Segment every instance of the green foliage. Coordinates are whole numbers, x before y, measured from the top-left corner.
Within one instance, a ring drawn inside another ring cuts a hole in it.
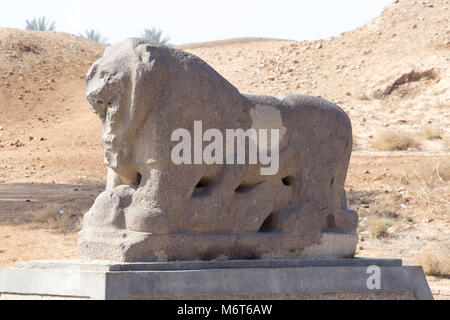
[[[26,20],[26,24],[25,28],[26,30],[43,31],[51,31],[55,30],[56,27],[55,22],[51,22],[46,20],[46,17],[41,17],[37,19],[33,18],[30,22],[30,20]]]
[[[170,45],[169,41],[170,39],[170,37],[166,36],[163,38],[162,37],[162,31],[158,29],[154,28],[150,29],[144,29],[144,31],[141,35],[142,38],[146,38],[147,39],[152,40],[161,44],[168,45]]]
[[[91,29],[90,30],[86,30],[84,36],[83,34],[79,34],[79,36],[84,38],[88,39],[101,43],[106,44],[107,40],[108,40],[107,38],[102,36],[98,31]]]

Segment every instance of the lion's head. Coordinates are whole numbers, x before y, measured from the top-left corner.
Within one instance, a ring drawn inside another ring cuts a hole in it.
[[[159,71],[155,76],[155,69],[152,53],[159,45],[152,41],[143,39],[131,38],[123,42],[111,46],[106,49],[103,56],[92,65],[86,77],[87,98],[92,109],[101,118],[103,131],[102,139],[105,157],[105,163],[121,175],[127,175],[128,168],[132,145],[131,141],[135,138],[138,130],[146,120],[156,99],[160,81]]]

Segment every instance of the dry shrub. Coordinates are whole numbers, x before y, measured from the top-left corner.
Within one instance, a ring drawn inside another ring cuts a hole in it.
[[[450,181],[450,158],[447,158],[441,161],[436,164],[435,169],[436,174],[440,180],[447,181],[445,182]]]
[[[450,137],[445,138],[442,142],[443,146],[443,150],[446,151],[450,151]]]
[[[428,187],[433,187],[440,183],[450,181],[450,158],[435,160],[424,160],[418,163],[415,168],[409,169],[404,171],[401,176],[400,179],[401,182],[408,185],[414,185],[418,182],[425,183]]]
[[[65,211],[62,206],[53,204],[52,205],[48,205],[41,209],[37,211],[33,212],[33,222],[41,224],[48,228],[55,230],[59,232],[70,232],[79,229],[81,221],[81,216],[76,214],[71,214]]]
[[[379,134],[379,136],[372,142],[372,146],[376,149],[382,151],[403,151],[408,149],[413,148],[419,149],[421,145],[419,141],[415,138],[410,133],[393,131],[389,130],[390,131],[385,131]]]
[[[439,128],[428,125],[424,125],[421,130],[421,134],[428,140],[434,140],[441,139],[442,137],[442,130]]]
[[[350,191],[346,192],[346,199],[349,206],[350,207],[356,207],[362,204],[366,204],[370,202],[369,201],[367,198],[367,194],[365,192],[361,191]]]
[[[390,236],[388,229],[392,226],[393,222],[392,219],[384,218],[376,216],[369,216],[367,220],[367,224],[369,232],[373,237],[380,238],[385,238]]]
[[[416,259],[416,263],[422,266],[426,275],[450,277],[450,249],[442,246],[437,247],[429,247],[422,250],[422,251]]]
[[[359,138],[357,136],[353,135],[352,140],[352,149],[353,151],[358,149],[359,144],[358,141],[359,143]]]
[[[389,197],[387,198],[383,198],[375,200],[370,206],[369,212],[371,215],[375,215],[379,217],[393,218],[397,218],[397,204],[394,198],[393,197]]]

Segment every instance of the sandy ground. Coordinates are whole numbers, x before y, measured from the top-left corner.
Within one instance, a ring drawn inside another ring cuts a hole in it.
[[[424,254],[432,251],[448,273],[450,252],[450,177],[450,148],[450,14],[448,1],[435,0],[426,2],[405,0],[389,5],[380,17],[354,31],[324,40],[299,42],[268,39],[238,39],[180,46],[206,60],[242,92],[271,94],[298,93],[320,96],[337,103],[348,113],[352,121],[355,144],[346,185],[350,206],[360,213],[360,240],[356,255],[368,257],[402,258],[407,263],[427,263]],[[15,262],[39,259],[56,259],[77,258],[76,235],[77,227],[66,230],[57,230],[54,225],[38,222],[35,216],[50,206],[64,209],[65,214],[80,216],[88,209],[103,187],[105,175],[101,145],[101,129],[99,120],[90,110],[85,97],[84,77],[89,67],[103,52],[104,46],[69,34],[53,32],[34,32],[0,28],[0,267],[12,266]],[[402,151],[382,152],[373,147],[373,142],[385,130],[403,131],[420,142],[420,147]],[[449,278],[429,276],[429,282],[437,299],[450,299]],[[384,218],[390,224],[381,237],[375,227]],[[426,128],[438,131],[438,138],[431,139],[424,133]]]

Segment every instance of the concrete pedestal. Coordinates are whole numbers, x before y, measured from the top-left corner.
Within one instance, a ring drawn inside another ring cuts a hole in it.
[[[99,261],[37,261],[18,263],[15,269],[0,269],[0,299],[170,299],[433,299],[421,266],[402,266],[402,261],[397,259],[339,259],[337,260],[244,260],[136,263],[118,263]]]

